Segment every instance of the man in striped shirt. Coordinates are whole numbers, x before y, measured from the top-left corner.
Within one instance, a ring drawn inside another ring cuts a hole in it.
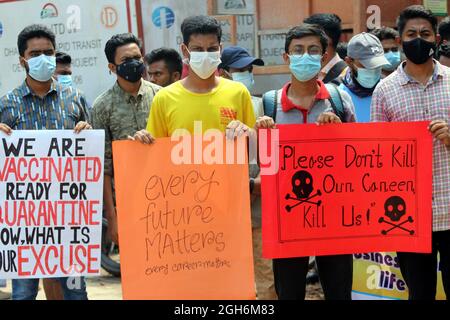
[[[373,96],[371,111],[371,120],[385,122],[430,121],[429,128],[434,137],[433,158],[433,217],[432,254],[398,253],[401,271],[409,289],[409,299],[414,300],[434,300],[436,294],[437,272],[437,253],[440,253],[442,276],[447,299],[450,299],[450,133],[449,129],[450,113],[450,69],[441,65],[433,57],[439,37],[437,33],[437,21],[430,11],[421,6],[412,6],[407,8],[401,13],[397,23],[401,39],[397,40],[402,44],[407,60],[398,67],[397,71],[386,78],[376,89]]]
[[[8,93],[0,99],[0,131],[9,135],[12,134],[12,130],[50,130],[73,129],[77,133],[85,129],[90,129],[87,103],[83,95],[77,90],[68,86],[62,86],[52,79],[56,67],[55,36],[53,32],[43,25],[32,25],[27,27],[19,34],[18,43],[21,64],[27,73],[26,80],[17,88]],[[38,292],[39,279],[13,280],[13,300],[34,300]],[[78,282],[79,286],[71,289],[70,279],[66,278],[57,279],[61,284],[65,300],[87,300],[86,286],[83,278]]]

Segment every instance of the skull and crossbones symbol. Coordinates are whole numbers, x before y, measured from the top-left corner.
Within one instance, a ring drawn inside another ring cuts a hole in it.
[[[385,214],[392,222],[388,221],[383,217],[379,218],[379,223],[385,223],[392,226],[390,229],[381,231],[382,235],[386,235],[390,232],[395,229],[399,229],[403,230],[413,236],[416,231],[407,229],[403,225],[407,223],[413,223],[414,221],[412,217],[410,216],[404,221],[398,224],[394,223],[400,221],[402,217],[406,214],[406,203],[401,197],[397,196],[393,196],[386,200],[384,206],[385,210]]]
[[[318,207],[322,204],[322,201],[315,202],[311,201],[314,198],[323,195],[319,189],[315,195],[310,195],[314,192],[313,182],[313,178],[309,172],[305,171],[297,171],[292,178],[292,192],[294,193],[295,197],[288,193],[285,198],[287,200],[294,200],[298,202],[292,206],[288,205],[285,208],[288,213],[292,211],[296,207],[304,203],[307,203],[315,205]]]

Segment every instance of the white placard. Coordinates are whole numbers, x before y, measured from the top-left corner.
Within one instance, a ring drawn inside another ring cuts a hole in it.
[[[46,278],[100,275],[103,187],[104,131],[96,130],[84,131],[77,135],[68,130],[43,131],[15,131],[10,137],[0,132],[0,278],[5,279],[32,278]]]

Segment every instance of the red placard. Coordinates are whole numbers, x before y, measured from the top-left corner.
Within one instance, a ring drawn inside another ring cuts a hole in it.
[[[262,176],[263,221],[263,253],[266,258],[281,258],[386,251],[431,252],[432,192],[432,138],[427,129],[428,122],[410,123],[379,123],[318,126],[314,125],[279,125],[279,169],[277,174]]]

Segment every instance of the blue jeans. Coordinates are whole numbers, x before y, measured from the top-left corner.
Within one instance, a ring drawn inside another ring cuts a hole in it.
[[[56,278],[61,284],[64,296],[64,300],[88,300],[85,281],[83,277],[79,278]],[[12,300],[35,300],[38,292],[39,279],[20,279],[18,280],[12,280]]]

